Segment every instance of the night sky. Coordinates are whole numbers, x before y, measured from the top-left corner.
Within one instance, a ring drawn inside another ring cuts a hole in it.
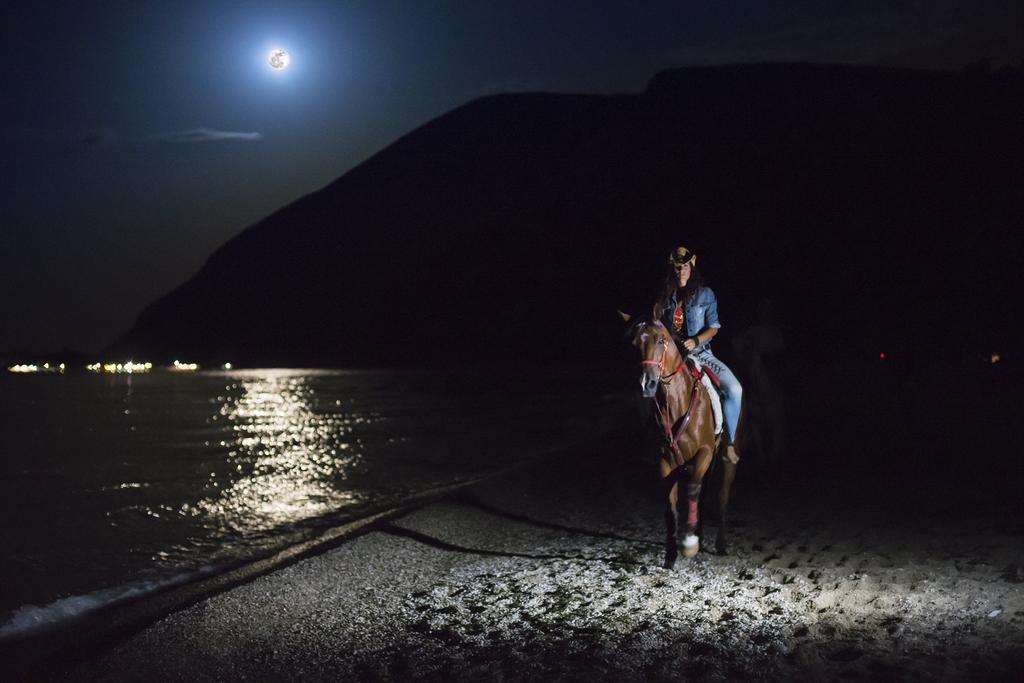
[[[198,2],[19,3],[3,15],[7,48],[2,84],[2,167],[0,277],[0,350],[99,349],[130,325],[144,305],[191,276],[217,246],[274,210],[330,182],[406,132],[475,97],[500,91],[639,92],[655,72],[670,67],[755,61],[839,62],[953,70],[986,58],[995,66],[1024,62],[1024,44],[1017,40],[1024,21],[1019,1],[850,2],[648,2],[642,12],[629,2],[455,2],[375,1],[278,3],[208,1]],[[265,61],[274,46],[291,52],[290,68],[276,73]]]

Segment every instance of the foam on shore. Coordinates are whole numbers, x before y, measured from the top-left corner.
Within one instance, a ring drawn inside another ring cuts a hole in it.
[[[162,590],[192,582],[214,572],[216,567],[205,566],[200,569],[158,579],[138,580],[118,586],[101,589],[85,594],[65,597],[42,606],[24,605],[11,612],[9,618],[0,627],[0,641],[22,636],[57,627],[105,608],[138,599]]]

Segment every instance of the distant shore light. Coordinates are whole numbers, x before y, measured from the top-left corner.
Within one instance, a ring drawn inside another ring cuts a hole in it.
[[[152,368],[152,363],[148,362],[142,363],[138,363],[131,360],[124,363],[104,363],[101,370],[106,373],[115,374],[128,373],[126,374],[143,373],[148,373]]]
[[[58,365],[52,365],[48,362],[44,362],[41,366],[36,364],[24,363],[17,364],[7,367],[8,371],[12,373],[22,374],[41,373],[58,373],[63,374],[65,371],[65,364],[61,363]]]
[[[40,368],[36,365],[32,364],[19,364],[8,367],[9,372],[16,373],[30,373],[39,372]]]

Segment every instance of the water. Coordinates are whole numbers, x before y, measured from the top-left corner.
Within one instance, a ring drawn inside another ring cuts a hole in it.
[[[280,370],[186,373],[158,372],[142,375],[5,376],[0,381],[0,521],[6,560],[0,566],[0,637],[15,634],[177,582],[183,582],[308,537],[322,527],[387,506],[412,493],[501,469],[524,457],[594,435],[625,408],[615,390],[625,384],[589,373],[542,373]]]

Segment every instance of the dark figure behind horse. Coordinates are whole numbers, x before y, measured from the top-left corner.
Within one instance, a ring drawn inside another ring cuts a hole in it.
[[[659,322],[639,322],[633,326],[632,342],[642,353],[642,370],[641,381],[644,397],[653,399],[656,419],[664,435],[660,465],[667,502],[665,517],[667,526],[664,567],[673,568],[679,552],[678,537],[681,506],[685,511],[685,525],[682,549],[683,555],[688,558],[695,556],[700,548],[700,522],[699,503],[703,482],[719,449],[721,437],[715,433],[714,415],[710,397],[700,380],[700,372],[682,356],[667,329]],[[720,524],[716,540],[716,551],[723,554],[727,551],[727,534],[726,513],[737,464],[722,457],[724,472],[719,496]]]

